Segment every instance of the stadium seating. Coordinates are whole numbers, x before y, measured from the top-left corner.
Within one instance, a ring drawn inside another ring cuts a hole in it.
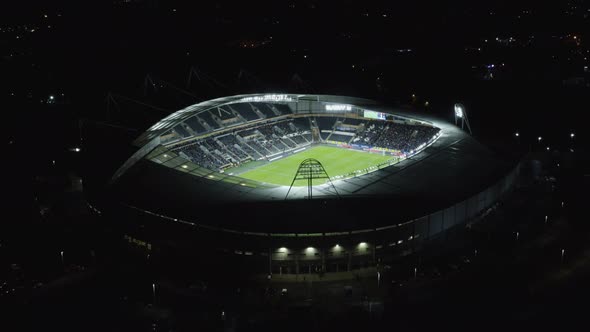
[[[185,154],[191,161],[202,166],[210,169],[215,170],[224,165],[224,162],[220,160],[211,153],[207,153],[203,150],[199,144],[193,144],[191,145],[183,146],[174,150],[177,152],[181,152]]]
[[[321,130],[332,130],[336,119],[332,117],[316,117],[315,119],[318,126]]]
[[[198,118],[199,117],[206,122],[209,126],[213,128],[213,129],[220,128],[220,125],[213,119],[211,114],[209,111],[205,111],[198,114]]]
[[[304,145],[308,143],[310,143],[301,135],[297,135],[290,137],[296,144],[300,145]]]
[[[199,133],[203,133],[207,131],[200,123],[197,117],[192,117],[188,119],[183,122],[188,125],[194,132]]]
[[[347,143],[352,139],[352,136],[336,134],[334,133],[327,138],[329,139],[327,140],[340,142]]]
[[[381,134],[385,126],[384,122],[378,121],[367,121],[365,123],[364,130],[355,137],[352,141],[352,143],[360,144],[362,145],[373,146],[375,142]]]
[[[268,118],[276,117],[278,115],[274,113],[274,112],[269,106],[268,104],[262,103],[251,103],[252,105]]]
[[[235,118],[235,116],[231,111],[230,109],[222,107],[218,107],[218,108],[209,111],[211,112],[216,115],[216,116],[222,120],[226,120],[228,119]]]
[[[180,135],[183,137],[188,137],[192,136],[180,125],[178,125],[173,128],[174,132],[175,131]]]
[[[343,122],[344,123],[348,125],[355,125],[355,126],[359,125],[364,122],[364,120],[358,119],[349,118],[345,118]]]
[[[181,146],[177,146],[172,150],[181,152],[192,161],[212,170],[220,170],[226,167],[233,166],[249,160],[257,160],[269,158],[277,154],[308,145],[312,142],[309,118],[297,118],[295,119],[285,119],[268,123],[258,123],[220,136],[207,138]],[[413,151],[430,140],[441,129],[420,125],[409,125],[378,120],[325,117],[318,117],[314,119],[320,130],[321,137],[330,142],[357,144],[373,148],[382,148],[396,150],[406,153]],[[261,120],[260,114],[276,116],[273,110],[265,103],[252,103],[261,113],[254,112],[249,104],[236,104],[229,106],[224,110],[217,109],[198,114],[200,118],[214,128],[220,128],[220,122],[238,118],[234,112],[238,112],[246,120]],[[207,131],[196,116],[173,128],[176,134],[185,138]],[[281,112],[285,111],[291,112],[287,105],[281,105]],[[215,120],[210,112],[214,112],[219,121]]]
[[[282,115],[289,114],[293,113],[292,112],[291,109],[288,105],[284,104],[274,104],[275,107],[280,111]]]
[[[254,112],[249,104],[243,103],[235,103],[237,104],[228,105],[227,107],[231,108],[237,112],[248,121],[257,120],[261,118]]]
[[[219,137],[218,139],[225,147],[230,153],[234,155],[241,161],[242,161],[248,158],[250,156],[242,149],[235,146],[238,145],[239,147],[239,143],[237,140],[234,135],[227,135],[225,136]]]
[[[433,137],[439,130],[438,128],[423,126],[402,125],[400,124],[391,123],[383,129],[381,134],[374,144],[379,147],[388,148],[402,151],[407,153],[415,149],[422,144],[427,143],[429,139]]]

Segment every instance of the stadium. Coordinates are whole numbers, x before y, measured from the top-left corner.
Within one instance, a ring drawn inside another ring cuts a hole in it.
[[[518,162],[497,154],[448,121],[412,110],[392,108],[372,100],[333,95],[249,94],[219,98],[195,104],[175,112],[153,125],[133,142],[134,152],[113,174],[108,185],[107,200],[92,209],[112,215],[124,232],[123,239],[133,249],[154,256],[183,255],[197,258],[196,264],[203,268],[223,266],[262,275],[291,275],[350,271],[372,266],[418,250],[428,243],[444,239],[446,233],[466,225],[486,211],[513,187],[519,171]]]

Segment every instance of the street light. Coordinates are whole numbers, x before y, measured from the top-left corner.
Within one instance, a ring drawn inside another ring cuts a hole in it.
[[[564,256],[565,250],[566,249],[562,249],[561,252],[561,263],[563,263]]]
[[[64,251],[61,251],[60,253],[62,265],[62,267],[65,267],[64,260]]]
[[[463,118],[464,115],[463,111],[463,107],[460,105],[456,104],[454,107],[455,115],[457,118]]]
[[[466,109],[462,104],[458,103],[457,103],[455,104],[454,105],[454,111],[455,125],[458,125],[458,119],[462,120],[461,121],[461,129],[463,129],[465,124],[467,124],[467,127],[471,135],[472,133],[471,129],[467,115]]]
[[[153,303],[155,306],[156,302],[156,287],[155,283],[152,284],[153,296]]]
[[[572,140],[575,136],[576,135],[572,132],[571,134],[570,132],[570,138],[572,138]]]
[[[540,135],[538,138],[539,143],[541,141],[542,139],[542,138]]]
[[[516,132],[515,135],[515,137],[519,137],[519,132]]]

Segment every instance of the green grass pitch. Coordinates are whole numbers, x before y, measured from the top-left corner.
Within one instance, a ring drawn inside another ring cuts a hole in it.
[[[238,175],[240,177],[262,182],[273,184],[290,186],[300,163],[307,158],[314,158],[321,162],[329,176],[333,177],[346,174],[385,162],[393,158],[392,156],[376,154],[346,149],[327,146],[315,146],[299,153],[277,160],[257,168]],[[308,184],[305,180],[295,181],[294,186],[304,186]],[[312,184],[317,185],[325,183],[326,179],[318,179]]]

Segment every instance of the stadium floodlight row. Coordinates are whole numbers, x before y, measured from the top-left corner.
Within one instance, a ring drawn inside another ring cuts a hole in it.
[[[254,271],[274,273],[297,273],[317,271],[343,271],[365,266],[409,250],[417,250],[427,241],[439,238],[449,229],[462,226],[485,211],[512,187],[520,169],[513,160],[503,159],[450,123],[418,113],[390,108],[370,100],[349,97],[321,95],[255,94],[221,98],[196,104],[174,113],[152,126],[133,143],[138,150],[116,171],[111,180],[108,205],[111,216],[120,218],[125,225],[125,239],[132,245],[151,251],[174,247],[190,250],[212,259],[245,259]],[[321,161],[339,195],[334,196],[328,185],[322,182],[314,183],[313,200],[303,200],[309,194],[306,186],[295,186],[284,200],[299,162],[310,157]],[[169,234],[165,241],[161,234]]]

